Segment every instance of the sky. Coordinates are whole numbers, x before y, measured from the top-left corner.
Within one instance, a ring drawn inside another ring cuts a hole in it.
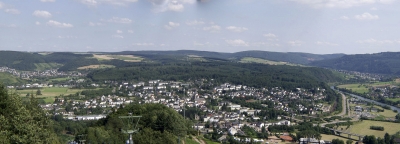
[[[0,0],[0,50],[29,51],[58,51],[87,52],[91,51],[104,52],[150,50],[194,50],[224,52],[235,52],[251,50],[256,50],[282,52],[302,52],[320,54],[330,54],[334,53],[357,54],[385,52],[389,51],[396,52],[400,50],[400,1],[394,0]]]

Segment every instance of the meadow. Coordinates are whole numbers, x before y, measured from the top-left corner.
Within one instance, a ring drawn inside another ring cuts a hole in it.
[[[56,96],[64,95],[65,96],[72,94],[75,94],[84,90],[86,89],[72,89],[61,87],[48,87],[44,88],[40,88],[42,95],[38,95],[37,98],[42,99],[47,103],[51,103],[54,102]],[[36,95],[37,89],[33,89],[15,90],[14,88],[13,92],[15,91],[19,96],[24,97],[29,93],[34,93],[32,94]]]
[[[129,55],[96,55],[95,53],[94,58],[95,58],[99,60],[106,60],[117,59],[129,62],[139,62],[143,60],[143,58],[137,56]]]
[[[339,139],[344,141],[345,142],[350,139],[347,139],[349,138],[339,137],[341,136],[331,135],[321,134],[321,140],[325,140],[332,141],[334,139]],[[357,140],[353,139],[350,140],[353,140],[353,144],[357,143],[356,142],[356,141]]]
[[[370,87],[360,84],[346,84],[345,85],[341,85],[337,86],[340,88],[344,88],[352,90],[354,92],[361,93],[365,93],[363,92],[367,93],[369,92],[368,88]]]
[[[360,122],[357,122],[353,125],[352,125],[350,129],[351,133],[354,133],[364,135],[376,135],[374,136],[379,137],[383,138],[385,134],[386,133],[390,134],[394,134],[399,131],[400,131],[400,123],[385,122],[379,121],[364,120]],[[384,131],[372,130],[371,131],[370,126],[380,126],[384,127]]]
[[[267,60],[259,58],[247,57],[245,57],[241,59],[240,62],[243,63],[259,63],[263,64],[276,65],[290,65],[289,63],[285,62],[280,62]]]
[[[77,68],[79,70],[92,69],[96,69],[111,68],[115,68],[115,66],[111,65],[99,64],[101,65],[90,65]]]

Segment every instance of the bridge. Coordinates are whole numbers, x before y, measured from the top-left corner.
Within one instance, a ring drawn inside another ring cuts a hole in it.
[[[362,135],[358,134],[345,131],[341,130],[334,129],[332,128],[327,128],[330,130],[336,135],[340,136],[347,135],[348,138],[351,139],[353,138],[351,137],[356,137],[358,138],[354,138],[359,140],[362,141],[365,135]],[[280,116],[288,120],[290,119],[295,122],[303,122],[304,120],[297,119],[289,116]],[[320,124],[321,127],[325,127],[325,125],[330,124],[338,123],[343,122],[348,122],[346,121],[335,121],[333,122],[329,122]],[[315,118],[317,117],[308,116],[308,117]],[[314,127],[316,125],[315,123]]]
[[[347,135],[350,140],[352,137],[353,136],[358,137],[359,141],[362,141],[365,135],[362,135],[348,132],[334,129],[332,128],[327,128],[330,130],[334,132],[336,136],[337,135],[342,136],[342,134]]]

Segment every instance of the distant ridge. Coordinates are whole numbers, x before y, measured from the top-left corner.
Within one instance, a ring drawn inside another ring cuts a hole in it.
[[[331,59],[327,59],[310,63],[310,65],[315,66],[328,68],[345,70],[363,72],[368,73],[387,74],[400,75],[400,52],[381,52],[383,53],[367,54],[345,55],[346,56]]]
[[[268,60],[277,61],[287,62],[299,64],[307,64],[316,61],[320,60],[336,58],[344,56],[346,54],[322,54],[324,55],[318,54],[303,53],[295,52],[280,52],[258,51],[245,51],[233,53],[212,52],[208,51],[183,50],[178,50],[174,51],[127,51],[117,52],[113,54],[130,54],[142,56],[157,55],[171,55],[180,56],[191,55],[195,55],[203,57],[215,58],[224,59],[239,60],[245,57],[252,57],[264,59]]]

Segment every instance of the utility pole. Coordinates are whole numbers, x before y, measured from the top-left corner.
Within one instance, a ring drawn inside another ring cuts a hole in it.
[[[133,133],[137,133],[138,131],[137,126],[139,121],[142,116],[132,116],[132,114],[128,115],[130,116],[119,116],[118,119],[119,117],[122,121],[124,125],[124,128],[121,128],[121,132],[124,133],[129,134],[129,140],[128,138],[129,144],[134,144],[133,142],[132,135]],[[134,119],[138,118],[137,119],[136,123],[135,125]]]

